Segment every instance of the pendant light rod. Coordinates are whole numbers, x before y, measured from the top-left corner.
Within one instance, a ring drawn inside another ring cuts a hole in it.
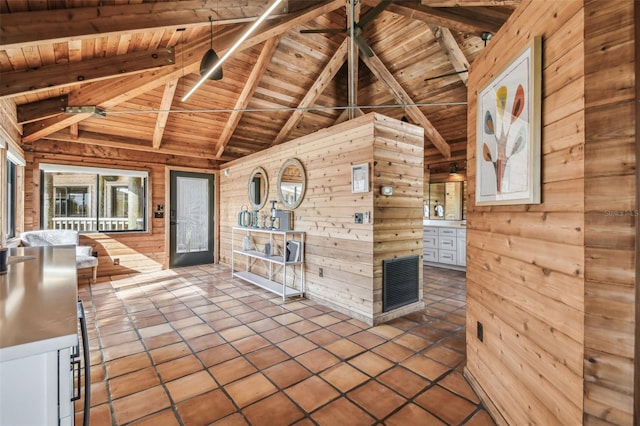
[[[210,49],[213,49],[213,17],[211,16],[209,16],[210,26]]]
[[[233,52],[239,48],[239,47],[256,29],[273,11],[282,0],[275,0],[273,3],[251,26],[233,45],[232,47],[228,49],[216,64],[205,73],[201,78],[185,95],[180,101],[184,102],[220,67]]]

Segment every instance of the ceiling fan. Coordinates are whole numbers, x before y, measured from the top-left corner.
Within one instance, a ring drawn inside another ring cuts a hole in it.
[[[354,30],[354,41],[362,52],[369,58],[375,55],[365,40],[362,36],[362,32],[365,26],[376,18],[388,5],[392,3],[392,0],[382,0],[379,4],[369,10],[360,18],[359,22],[354,22],[352,23]],[[334,28],[316,29],[300,30],[300,33],[346,33],[350,36],[350,27],[345,28]]]

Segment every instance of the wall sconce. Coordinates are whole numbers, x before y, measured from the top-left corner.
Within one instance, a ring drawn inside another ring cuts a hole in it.
[[[393,188],[390,186],[382,186],[381,189],[381,194],[386,196],[390,196],[393,195]]]
[[[450,175],[456,175],[458,171],[458,168],[457,163],[452,163],[450,167]]]
[[[228,177],[230,174],[230,172],[228,168],[226,170],[225,168],[223,172],[224,176]]]

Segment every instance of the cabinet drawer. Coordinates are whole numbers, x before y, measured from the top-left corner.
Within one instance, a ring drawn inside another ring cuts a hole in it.
[[[438,262],[438,250],[434,249],[424,249],[424,252],[423,261]]]
[[[423,246],[426,248],[438,248],[438,237],[430,236],[424,236],[423,239]]]
[[[426,236],[437,236],[438,234],[438,228],[434,227],[423,227],[423,235]]]
[[[438,240],[438,247],[439,249],[452,250],[456,250],[456,245],[457,245],[455,237],[439,237]]]
[[[466,229],[458,229],[457,232],[457,237],[460,238],[466,238]]]
[[[438,235],[443,236],[451,236],[455,237],[457,229],[451,228],[439,228],[438,233]]]
[[[438,253],[438,261],[441,263],[452,264],[456,265],[456,253],[455,251],[447,250],[439,250]]]

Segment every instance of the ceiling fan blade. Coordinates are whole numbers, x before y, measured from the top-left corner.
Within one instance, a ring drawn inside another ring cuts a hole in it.
[[[373,57],[374,53],[362,36],[361,37],[360,35],[355,37],[355,41],[361,51],[368,57]]]
[[[306,33],[304,34],[311,33],[333,33],[331,34],[345,33],[346,29],[337,29],[330,28],[332,29],[326,28],[328,29],[306,29],[300,30],[300,33]]]
[[[363,15],[357,25],[362,28],[375,19],[388,5],[392,3],[392,0],[382,0],[380,3],[368,11]]]

